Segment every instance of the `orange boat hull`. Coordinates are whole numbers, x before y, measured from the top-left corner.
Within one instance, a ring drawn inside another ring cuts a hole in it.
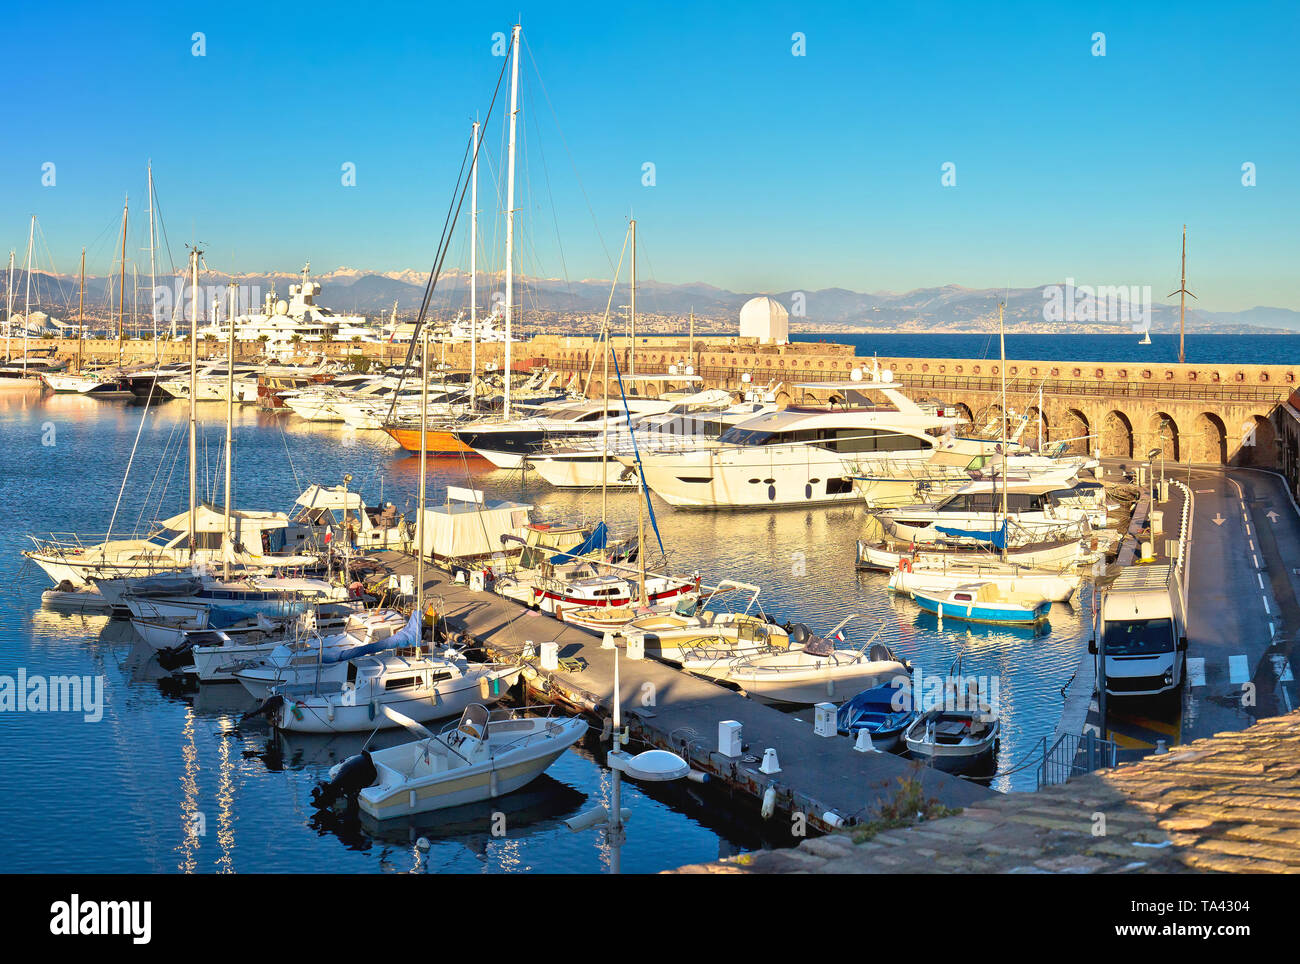
[[[426,435],[426,454],[430,456],[458,456],[463,454],[474,455],[473,449],[461,442],[450,432],[442,430],[427,430]],[[420,448],[420,429],[388,428],[384,430],[406,450],[419,453]]]

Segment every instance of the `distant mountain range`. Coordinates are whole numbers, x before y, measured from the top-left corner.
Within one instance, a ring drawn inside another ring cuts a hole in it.
[[[802,292],[735,292],[702,283],[675,284],[647,281],[638,283],[638,309],[648,317],[685,318],[691,310],[706,327],[732,331],[744,302],[758,294],[768,294],[790,309],[792,331],[903,331],[982,332],[996,329],[997,303],[1004,299],[1007,330],[1020,332],[1077,333],[1125,332],[1143,329],[1140,313],[1125,317],[1126,298],[1111,299],[1108,310],[1090,312],[1085,289],[1064,284],[1015,289],[975,289],[952,285],[903,292],[856,292],[841,287]],[[322,284],[320,303],[337,311],[385,315],[396,305],[401,315],[419,309],[428,273],[414,269],[380,272],[341,268],[311,277]],[[567,316],[601,315],[611,298],[608,280],[516,277],[525,326],[532,316],[544,316],[549,328]],[[1261,306],[1240,312],[1217,312],[1188,307],[1186,321],[1188,330],[1206,333],[1300,333],[1300,310]],[[33,272],[32,287],[42,309],[63,317],[76,312],[78,278]],[[223,285],[232,281],[257,289],[260,298],[273,290],[282,299],[302,275],[290,273],[254,273],[231,276],[206,272],[201,279],[203,285]],[[468,273],[453,270],[444,272],[431,306],[444,315],[468,305]],[[102,313],[110,290],[116,303],[116,278],[86,277],[88,312]],[[1150,308],[1150,329],[1155,332],[1178,331],[1178,304],[1153,304]],[[479,304],[490,308],[494,290],[500,299],[501,276],[480,273]],[[21,313],[25,286],[22,270],[14,269],[14,310]],[[620,284],[613,297],[614,308],[628,304],[628,285]],[[147,312],[146,284],[140,290],[141,313]],[[7,279],[0,272],[0,291]],[[132,295],[128,281],[128,312]]]

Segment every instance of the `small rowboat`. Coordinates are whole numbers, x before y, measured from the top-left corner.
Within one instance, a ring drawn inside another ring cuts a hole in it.
[[[911,695],[905,688],[889,682],[863,691],[841,705],[837,712],[837,730],[854,738],[862,729],[870,733],[874,749],[891,750],[897,746],[903,733],[916,718],[916,712],[912,707]]]
[[[1004,589],[995,583],[971,583],[946,592],[930,593],[914,590],[911,595],[921,608],[942,617],[982,623],[1010,625],[1034,625],[1047,619],[1052,603],[1035,592],[1018,592]]]

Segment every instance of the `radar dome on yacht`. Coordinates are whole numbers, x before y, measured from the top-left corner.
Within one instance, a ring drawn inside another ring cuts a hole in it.
[[[740,337],[757,337],[761,344],[783,344],[788,342],[788,311],[776,300],[767,296],[761,296],[749,300],[740,310]]]
[[[275,313],[281,315],[287,314],[288,308],[288,303],[284,300],[278,300],[275,305]]]

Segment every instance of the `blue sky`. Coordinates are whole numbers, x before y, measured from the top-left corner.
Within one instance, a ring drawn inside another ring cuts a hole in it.
[[[552,277],[610,277],[630,212],[638,218],[642,278],[747,290],[902,290],[947,283],[976,287],[1022,286],[1074,278],[1080,284],[1152,284],[1157,299],[1177,287],[1180,227],[1189,224],[1189,286],[1210,310],[1235,310],[1262,304],[1299,308],[1297,47],[1300,15],[1288,4],[746,4],[706,7],[695,4],[233,4],[186,10],[130,2],[13,8],[0,47],[6,67],[6,149],[0,153],[0,244],[24,254],[28,215],[36,213],[58,270],[71,271],[84,244],[92,274],[111,270],[124,193],[133,205],[127,256],[146,269],[145,164],[152,157],[164,222],[178,263],[191,236],[203,242],[210,266],[224,270],[295,270],[309,257],[315,270],[428,268],[474,115],[485,114],[502,60],[492,56],[492,35],[523,15],[518,271]],[[499,107],[483,150],[481,266],[500,267],[502,228],[494,190],[504,155]],[[449,260],[467,266],[467,239],[459,237]],[[342,163],[356,164],[356,187],[340,185]],[[206,36],[206,57],[190,55],[195,30]],[[956,165],[956,187],[941,186],[943,163]],[[55,163],[55,187],[41,186],[43,163]],[[1256,187],[1241,184],[1245,162],[1256,165]],[[806,36],[806,56],[790,52],[796,31]],[[1106,56],[1091,55],[1097,31],[1105,32]],[[655,164],[655,186],[641,185],[645,162]]]

